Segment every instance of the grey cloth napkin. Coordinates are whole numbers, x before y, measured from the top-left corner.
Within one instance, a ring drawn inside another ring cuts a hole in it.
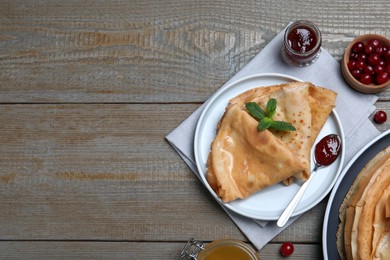
[[[298,78],[333,90],[338,93],[336,104],[336,111],[341,121],[345,136],[346,143],[344,147],[345,151],[345,164],[366,144],[380,133],[368,118],[376,109],[374,105],[377,99],[376,95],[358,93],[349,87],[344,80],[341,73],[339,64],[326,50],[322,49],[319,59],[313,65],[303,68],[293,67],[287,64],[282,60],[280,52],[283,40],[284,30],[282,30],[275,38],[238,73],[225,83],[225,85],[250,75],[262,73],[277,73],[284,74]],[[165,137],[168,141],[201,181],[194,157],[194,134],[197,123],[207,101],[170,133]],[[228,209],[221,204],[221,206],[234,222],[253,244],[259,250],[277,235],[297,219],[299,216],[291,218],[283,228],[278,228],[275,221],[254,220],[240,215]]]

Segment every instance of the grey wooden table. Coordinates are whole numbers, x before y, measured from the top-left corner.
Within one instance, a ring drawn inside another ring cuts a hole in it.
[[[208,193],[195,176],[166,141],[164,137],[266,46],[269,42],[288,22],[299,19],[313,20],[323,32],[323,47],[339,62],[347,44],[357,35],[375,33],[390,37],[390,4],[388,0],[364,1],[311,1],[162,0],[133,1],[129,0],[67,0],[1,0],[0,8],[0,259],[179,259],[178,254],[187,239],[191,237],[207,242],[226,237],[248,241]],[[296,246],[295,254],[288,259],[322,259],[321,239],[322,225],[326,203],[326,199],[268,243],[260,253],[263,259],[279,259],[280,243],[291,240]],[[390,112],[390,89],[379,94],[378,108]],[[382,131],[389,128],[390,122],[377,126]]]

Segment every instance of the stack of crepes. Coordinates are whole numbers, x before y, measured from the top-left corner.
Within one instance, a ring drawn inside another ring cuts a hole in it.
[[[310,161],[311,149],[319,133],[335,105],[336,93],[328,89],[316,86],[308,82],[292,82],[285,84],[255,88],[247,91],[230,100],[225,112],[218,124],[216,136],[212,143],[208,159],[207,179],[210,185],[223,202],[228,202],[238,199],[242,199],[267,187],[282,182],[286,185],[291,184],[295,177],[304,182],[309,177],[310,171]],[[268,130],[261,131],[257,130],[258,121],[249,114],[245,107],[246,102],[256,102],[264,111],[269,98],[275,98],[277,102],[276,112],[273,118],[275,120],[289,122],[297,129],[291,132],[284,131]]]
[[[366,165],[357,176],[350,188],[339,210],[340,223],[338,228],[337,237],[337,243],[339,254],[342,259],[360,259],[364,260],[375,259],[390,259],[390,147],[388,147],[379,153],[372,159]]]

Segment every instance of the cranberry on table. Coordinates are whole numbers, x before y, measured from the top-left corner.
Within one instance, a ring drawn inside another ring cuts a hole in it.
[[[290,256],[294,251],[294,245],[290,242],[284,242],[281,247],[280,250],[281,255],[284,256]]]
[[[374,116],[374,121],[379,124],[382,124],[386,122],[387,120],[387,116],[386,112],[385,112],[381,110],[380,110],[376,112]]]

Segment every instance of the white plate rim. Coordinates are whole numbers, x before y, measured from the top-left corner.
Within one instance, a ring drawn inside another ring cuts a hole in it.
[[[257,80],[263,78],[275,78],[281,82],[274,84],[280,84],[288,82],[298,81],[302,82],[302,80],[288,75],[277,73],[263,73],[261,74],[253,74],[225,85],[221,88],[209,99],[205,105],[205,107],[200,116],[195,130],[194,139],[194,155],[196,164],[201,180],[212,195],[221,205],[240,215],[255,219],[268,220],[277,220],[284,207],[281,207],[280,214],[268,215],[253,214],[249,212],[244,212],[231,205],[233,203],[224,203],[212,189],[205,178],[206,173],[203,169],[203,164],[202,166],[199,149],[200,135],[201,129],[208,111],[218,97],[231,88],[238,85],[243,82],[250,80]],[[333,187],[341,172],[342,166],[344,162],[345,152],[344,144],[341,154],[337,160],[338,164],[337,170],[329,186],[318,196],[314,202],[301,209],[297,208],[292,215],[292,217],[299,215],[309,210],[320,202],[330,191]],[[345,144],[345,138],[341,122],[334,108],[331,115],[337,128],[337,133],[342,140],[342,143]],[[260,87],[265,85],[255,85],[252,87],[243,89],[240,93],[252,88]],[[244,202],[245,200],[239,200]]]

